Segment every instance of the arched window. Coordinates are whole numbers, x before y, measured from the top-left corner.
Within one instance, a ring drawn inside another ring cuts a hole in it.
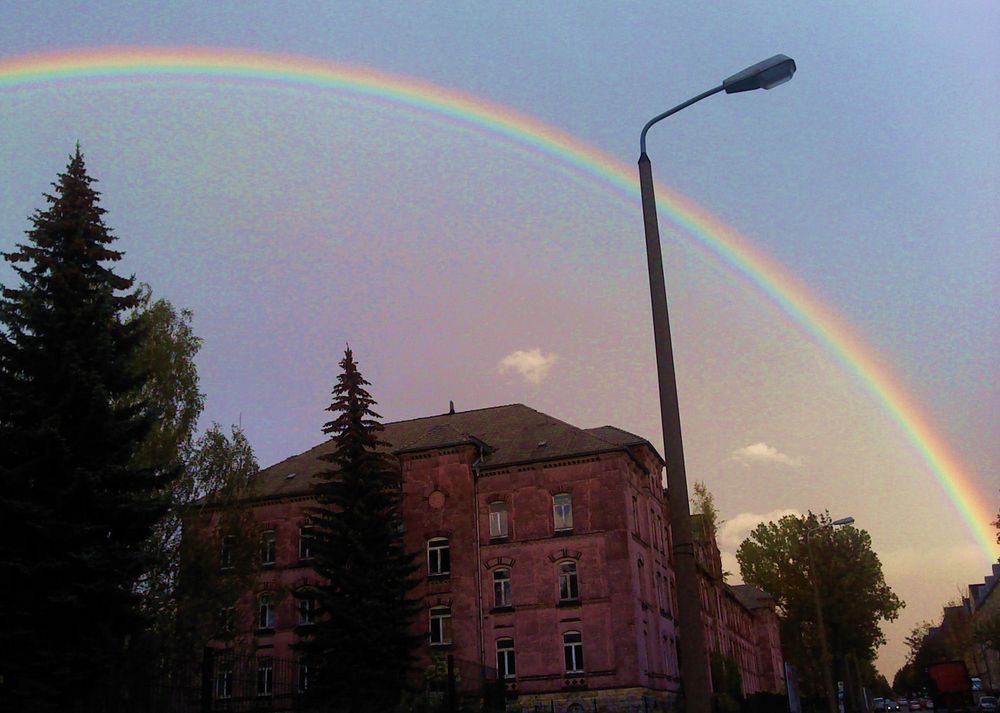
[[[503,501],[494,501],[489,504],[489,516],[490,538],[504,538],[508,536],[508,515],[507,504]]]
[[[508,568],[499,568],[493,571],[494,606],[497,608],[508,608],[513,606],[512,599],[511,570]]]
[[[570,493],[561,493],[553,496],[553,508],[554,528],[555,532],[573,530],[572,499]]]
[[[271,629],[275,628],[276,614],[275,596],[270,593],[264,593],[258,596],[258,619],[257,623],[259,629]]]
[[[500,680],[507,679],[512,679],[516,677],[514,642],[514,638],[501,638],[496,640],[497,673]]]
[[[444,606],[430,608],[430,645],[442,645],[451,643],[451,612],[450,607]]]
[[[428,541],[427,547],[428,567],[428,576],[434,576],[446,575],[450,573],[450,546],[448,538],[433,538]]]
[[[296,595],[298,614],[298,618],[297,622],[299,626],[308,626],[315,623],[318,609],[318,602],[315,590],[309,589],[298,590]]]
[[[582,634],[577,631],[570,631],[563,634],[563,640],[565,669],[567,673],[580,673],[584,671],[583,649],[582,640]]]
[[[577,568],[576,562],[570,560],[559,562],[559,600],[564,602],[569,601],[575,601],[579,599]]]

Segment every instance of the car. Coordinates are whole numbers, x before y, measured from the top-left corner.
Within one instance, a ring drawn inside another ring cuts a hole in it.
[[[911,711],[919,711],[922,709],[922,705],[921,701],[917,698],[913,698],[909,700],[908,709]]]
[[[899,703],[895,700],[891,699],[885,699],[885,710],[887,713],[891,711],[900,711],[900,707]]]
[[[872,710],[878,713],[882,713],[885,711],[886,707],[885,699],[882,697],[877,697],[872,700]]]
[[[976,708],[977,713],[997,713],[998,701],[996,696],[981,696]]]
[[[923,705],[924,709],[929,710],[934,710],[934,705],[933,701],[929,698],[925,698],[923,701]]]

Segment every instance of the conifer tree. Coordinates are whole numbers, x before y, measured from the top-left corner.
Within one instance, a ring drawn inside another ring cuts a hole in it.
[[[3,289],[0,305],[0,644],[1,707],[11,710],[108,711],[127,707],[122,672],[132,637],[143,627],[133,583],[145,567],[142,545],[163,511],[163,503],[150,495],[161,491],[171,472],[131,464],[156,415],[136,395],[146,378],[133,369],[133,355],[143,337],[141,322],[128,323],[127,314],[138,305],[132,279],[115,274],[111,265],[123,258],[103,220],[104,212],[78,146],[65,172],[59,175],[46,209],[35,212],[26,242],[4,256],[19,277],[20,286]]]
[[[397,462],[385,450],[386,443],[380,439],[379,415],[372,410],[375,403],[348,347],[340,364],[342,372],[332,393],[333,401],[327,410],[336,415],[322,429],[333,439],[334,451],[325,458],[334,466],[323,474],[314,492],[319,505],[310,511],[313,527],[316,570],[323,582],[316,593],[318,615],[313,634],[301,648],[309,669],[309,691],[314,702],[325,709],[354,713],[391,711],[398,702],[414,659],[414,652],[422,639],[410,630],[420,605],[408,595],[414,586],[415,558],[404,550],[400,505],[402,480]]]

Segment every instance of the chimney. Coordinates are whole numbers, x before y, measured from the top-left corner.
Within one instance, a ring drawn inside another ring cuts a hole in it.
[[[454,402],[450,400],[449,403],[449,415],[455,414],[455,409]]]

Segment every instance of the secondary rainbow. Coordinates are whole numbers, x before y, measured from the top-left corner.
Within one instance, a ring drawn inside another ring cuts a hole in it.
[[[185,47],[102,47],[23,55],[0,59],[0,92],[34,85],[87,80],[145,78],[203,79],[278,85],[337,92],[421,113],[434,120],[459,123],[501,137],[517,147],[558,159],[561,168],[604,184],[631,203],[639,201],[635,168],[611,157],[552,126],[487,100],[411,78],[381,72],[370,68],[285,55],[234,50]],[[770,297],[802,329],[826,349],[877,399],[911,442],[961,516],[989,561],[995,561],[999,551],[989,524],[993,517],[977,484],[887,366],[830,307],[785,268],[697,204],[659,184],[658,202],[662,215],[705,250]]]

